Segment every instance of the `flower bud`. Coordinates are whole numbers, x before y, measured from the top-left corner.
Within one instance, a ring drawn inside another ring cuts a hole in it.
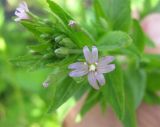
[[[72,42],[74,41],[72,41],[68,38],[63,38],[59,43],[59,44],[64,46],[66,47],[73,48],[77,46]]]
[[[62,40],[65,36],[63,35],[58,35],[60,36],[55,37],[55,42],[57,42],[57,43]]]
[[[40,38],[44,39],[48,39],[49,35],[47,34],[42,34],[41,33]]]
[[[55,54],[58,56],[65,56],[69,54],[69,49],[64,47],[61,47],[55,50]]]
[[[43,19],[43,23],[48,26],[53,27],[54,24],[52,23],[53,22],[48,19]]]

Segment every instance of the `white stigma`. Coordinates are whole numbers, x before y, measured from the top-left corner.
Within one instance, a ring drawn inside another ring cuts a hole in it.
[[[93,64],[92,63],[89,67],[89,71],[95,71],[96,70],[96,66]]]

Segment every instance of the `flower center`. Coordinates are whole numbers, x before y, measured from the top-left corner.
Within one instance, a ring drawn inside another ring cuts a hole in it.
[[[95,71],[96,69],[96,65],[92,64],[89,66],[89,71]]]

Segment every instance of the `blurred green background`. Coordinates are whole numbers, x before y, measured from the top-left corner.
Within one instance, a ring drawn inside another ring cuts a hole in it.
[[[55,114],[47,114],[48,107],[47,103],[49,96],[49,94],[46,99],[46,94],[47,90],[42,87],[42,83],[46,78],[49,71],[51,70],[43,69],[33,72],[29,72],[25,69],[20,69],[16,66],[11,64],[9,60],[18,56],[25,54],[27,51],[27,46],[36,42],[32,34],[25,29],[19,24],[14,21],[14,13],[15,9],[21,1],[15,0],[0,0],[0,127],[38,127],[42,126],[49,127],[56,127],[60,126],[60,120],[58,120],[58,116]],[[43,15],[43,9],[39,9],[46,6],[46,1],[35,0],[31,1],[27,1],[30,9],[36,11],[39,15]]]

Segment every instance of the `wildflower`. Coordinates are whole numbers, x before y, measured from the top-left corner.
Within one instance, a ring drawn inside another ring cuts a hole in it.
[[[44,82],[43,85],[44,88],[46,88],[50,85],[49,84],[48,82]]]
[[[70,65],[69,64],[69,69],[73,69],[73,71],[69,73],[69,76],[74,77],[80,77],[86,75],[88,75],[88,79],[89,83],[93,88],[98,90],[101,85],[102,87],[105,83],[105,78],[103,74],[106,73],[108,73],[114,70],[115,68],[115,64],[108,64],[111,63],[114,59],[114,57],[113,56],[109,56],[103,57],[100,59],[98,59],[98,49],[94,46],[92,47],[92,51],[91,53],[89,49],[86,45],[83,49],[84,56],[86,60],[86,62],[77,62]]]
[[[50,77],[49,77],[42,83],[44,84],[42,84],[44,88],[47,88],[49,86],[50,82]]]
[[[75,27],[77,23],[73,20],[70,20],[68,24],[68,26],[73,27]]]
[[[16,9],[15,14],[17,17],[15,20],[15,21],[19,21],[23,19],[29,19],[29,17],[27,13],[29,12],[29,10],[26,2],[21,2],[23,3],[20,3],[18,8]]]

